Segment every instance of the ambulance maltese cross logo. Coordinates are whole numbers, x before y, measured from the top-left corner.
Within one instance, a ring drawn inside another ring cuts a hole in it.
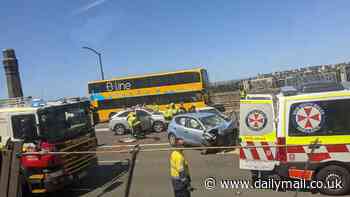
[[[294,111],[295,122],[298,130],[304,133],[312,133],[318,131],[322,126],[323,121],[324,117],[324,111],[321,107],[316,104],[310,103],[299,105]]]
[[[263,111],[259,110],[254,110],[250,112],[249,112],[247,116],[246,117],[246,124],[250,129],[255,131],[259,131],[265,128],[267,121],[267,117],[265,113]]]

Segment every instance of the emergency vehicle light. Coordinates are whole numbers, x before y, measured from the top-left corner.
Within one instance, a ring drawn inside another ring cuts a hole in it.
[[[39,107],[47,105],[46,104],[46,102],[42,99],[33,99],[32,102],[32,107]]]
[[[288,96],[295,95],[299,92],[298,91],[295,87],[291,86],[284,86],[286,87],[281,87],[281,92],[284,96]]]
[[[341,83],[324,81],[321,81],[317,82],[309,83],[301,85],[300,90],[303,93],[313,93],[318,92],[335,91],[343,90],[345,89],[343,85]]]

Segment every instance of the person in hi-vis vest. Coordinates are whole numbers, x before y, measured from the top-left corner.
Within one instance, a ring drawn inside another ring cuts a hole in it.
[[[170,171],[171,179],[175,195],[175,197],[190,197],[191,195],[191,191],[193,191],[193,189],[191,186],[191,180],[188,163],[183,152],[183,150],[175,150],[171,153],[170,160]],[[184,143],[185,142],[181,139],[176,139],[176,147],[179,148],[183,147]]]

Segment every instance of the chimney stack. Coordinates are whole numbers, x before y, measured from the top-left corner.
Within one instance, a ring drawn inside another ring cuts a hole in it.
[[[18,61],[17,61],[14,49],[6,49],[4,50],[3,51],[3,64],[4,66],[7,83],[8,90],[8,94],[9,98],[12,98],[23,97],[23,93],[22,88],[19,71],[18,66]]]

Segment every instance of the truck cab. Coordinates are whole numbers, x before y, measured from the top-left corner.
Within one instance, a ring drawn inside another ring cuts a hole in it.
[[[90,102],[83,100],[72,100],[43,102],[39,104],[31,99],[12,100],[0,101],[0,132],[1,146],[6,146],[7,141],[23,141],[22,152],[29,153],[45,151],[50,152],[57,152],[62,151],[66,152],[75,151],[92,151],[96,149],[97,143],[90,108]],[[22,188],[25,192],[36,193],[45,193],[55,191],[61,189],[76,179],[84,176],[87,172],[88,167],[96,165],[97,159],[95,154],[79,155],[25,154],[21,158],[21,180]]]

